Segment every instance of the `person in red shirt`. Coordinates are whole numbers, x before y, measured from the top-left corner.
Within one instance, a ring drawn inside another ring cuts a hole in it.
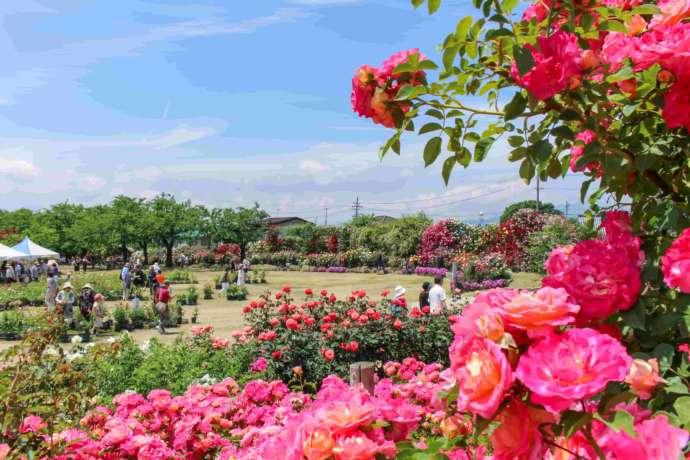
[[[172,296],[170,292],[170,281],[166,281],[162,286],[158,288],[156,295],[156,309],[159,315],[159,323],[158,328],[160,334],[165,334],[165,325],[168,321],[170,309],[169,306]]]

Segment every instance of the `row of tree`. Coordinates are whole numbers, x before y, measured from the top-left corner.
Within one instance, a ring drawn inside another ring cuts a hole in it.
[[[0,211],[0,242],[11,246],[27,235],[39,244],[52,248],[68,258],[89,254],[101,257],[120,253],[126,260],[133,249],[141,251],[147,264],[150,250],[153,246],[165,248],[167,266],[173,264],[173,249],[178,243],[204,241],[211,245],[223,242],[237,243],[245,253],[248,243],[261,239],[266,231],[262,221],[269,215],[257,205],[251,208],[217,208],[211,209],[193,204],[189,201],[178,201],[170,194],[162,194],[150,200],[121,196],[115,197],[109,204],[90,207],[65,202],[40,211],[21,209],[13,211]]]

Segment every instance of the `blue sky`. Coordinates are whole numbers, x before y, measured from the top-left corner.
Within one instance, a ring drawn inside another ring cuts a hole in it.
[[[120,193],[147,198],[165,191],[207,206],[247,206],[257,201],[273,215],[299,215],[323,223],[326,206],[332,223],[351,217],[350,203],[359,195],[365,212],[394,215],[425,210],[434,217],[453,216],[475,221],[481,212],[490,221],[510,202],[535,195],[517,179],[516,166],[506,162],[506,144],[499,145],[486,163],[457,171],[446,188],[441,180],[438,165],[424,170],[421,154],[425,139],[410,137],[400,157],[392,155],[380,163],[376,151],[389,132],[353,115],[349,101],[352,72],[363,63],[377,65],[395,51],[416,47],[432,58],[438,57],[437,46],[460,17],[471,13],[471,2],[446,0],[440,14],[430,17],[423,11],[414,11],[407,0],[296,0],[243,2],[223,0],[120,0],[112,2],[85,0],[4,0],[0,5],[0,55],[4,56],[0,72],[0,208],[43,207],[64,200],[87,204],[103,203]],[[547,184],[542,196],[562,207],[567,199],[577,212],[579,177]]]

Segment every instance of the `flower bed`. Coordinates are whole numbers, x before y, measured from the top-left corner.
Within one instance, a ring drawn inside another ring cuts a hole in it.
[[[460,293],[464,292],[473,291],[487,290],[491,289],[507,287],[510,283],[511,279],[497,279],[495,280],[485,280],[477,282],[475,281],[458,281],[456,284],[456,292]]]
[[[306,289],[301,302],[296,301],[289,286],[272,296],[266,295],[244,307],[245,322],[249,325],[252,338],[256,340],[257,355],[268,360],[270,374],[289,380],[296,365],[300,367],[306,380],[315,383],[333,373],[344,377],[348,375],[350,363],[358,361],[376,361],[401,360],[410,355],[426,361],[447,362],[446,348],[450,345],[451,336],[448,316],[455,311],[450,310],[441,315],[432,316],[416,307],[407,308],[404,299],[392,301],[384,291],[379,299],[370,299],[364,291],[353,291],[351,295],[341,299],[324,289],[316,295],[312,289]]]
[[[447,274],[447,269],[443,268],[429,267],[415,267],[415,274],[419,276],[428,276],[433,277],[440,276],[445,277]]]

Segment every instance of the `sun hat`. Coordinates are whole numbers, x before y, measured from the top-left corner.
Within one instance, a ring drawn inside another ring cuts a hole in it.
[[[86,284],[82,287],[82,290],[87,289],[93,290],[93,288],[91,284],[88,283]]]
[[[71,283],[69,282],[67,282],[63,284],[63,289],[73,289],[73,287]]]
[[[406,293],[406,289],[405,288],[401,286],[397,286],[394,291],[394,298],[398,298],[402,297]]]

